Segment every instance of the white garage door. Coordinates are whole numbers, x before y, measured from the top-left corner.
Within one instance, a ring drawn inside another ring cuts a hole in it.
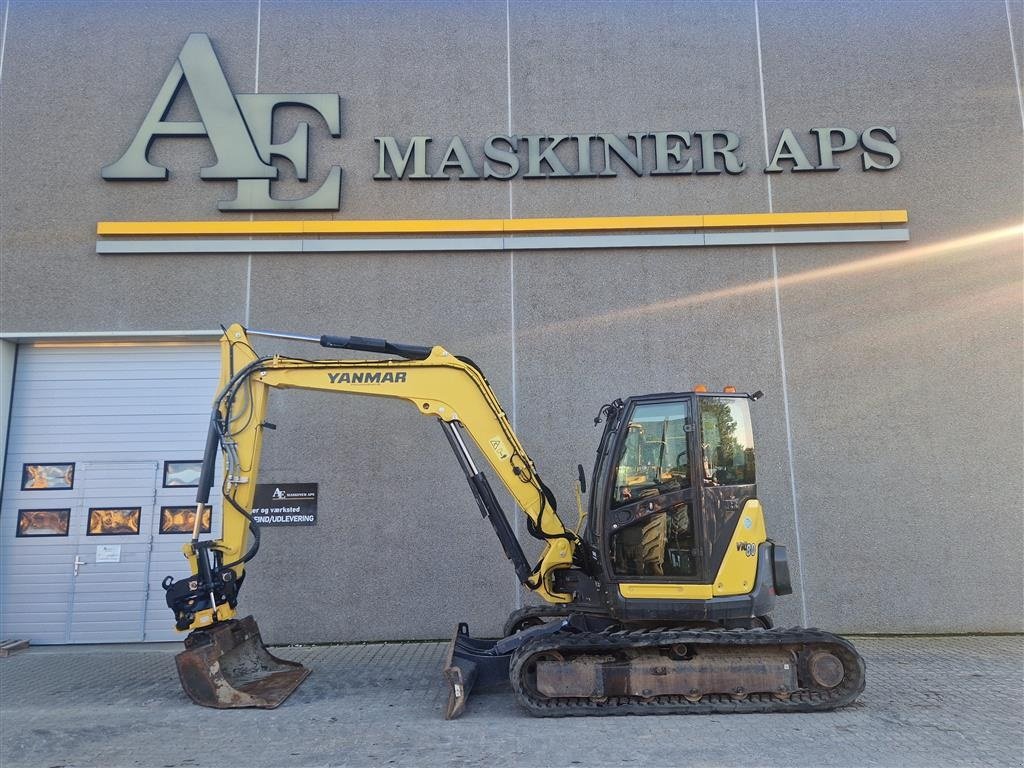
[[[0,628],[4,638],[29,639],[33,644],[159,641],[179,639],[160,584],[166,575],[182,578],[189,570],[180,548],[190,538],[197,473],[218,376],[217,344],[167,343],[163,344],[23,345],[18,348],[0,518]],[[208,524],[214,537],[220,535],[220,509],[217,505]]]

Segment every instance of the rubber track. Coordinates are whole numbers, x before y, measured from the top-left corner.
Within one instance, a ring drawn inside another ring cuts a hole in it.
[[[608,631],[599,633],[559,634],[535,640],[520,647],[511,658],[510,677],[515,698],[530,714],[540,717],[593,716],[631,714],[706,714],[828,711],[852,703],[865,688],[865,662],[847,639],[817,629],[796,627],[789,629],[727,630],[677,630],[669,629]],[[725,694],[708,694],[693,703],[681,695],[661,696],[646,699],[639,697],[609,697],[599,700],[583,697],[549,699],[529,692],[525,686],[525,670],[532,656],[549,651],[609,653],[620,650],[673,645],[679,643],[700,646],[737,647],[750,648],[783,646],[800,646],[801,651],[816,647],[834,654],[841,660],[845,672],[844,679],[836,688],[824,690],[799,689],[784,700],[770,693],[748,694],[744,699]]]

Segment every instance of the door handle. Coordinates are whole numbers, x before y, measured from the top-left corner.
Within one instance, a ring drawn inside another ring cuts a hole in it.
[[[79,570],[81,565],[87,564],[87,561],[82,560],[76,555],[74,563],[74,576],[79,576]]]

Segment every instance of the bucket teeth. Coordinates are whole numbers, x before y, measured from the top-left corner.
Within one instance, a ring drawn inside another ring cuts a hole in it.
[[[299,686],[310,672],[300,664],[273,656],[265,647],[255,620],[250,616],[240,620],[225,622],[208,629],[195,632],[186,639],[186,649],[175,657],[182,688],[195,703],[211,708],[276,708]]]

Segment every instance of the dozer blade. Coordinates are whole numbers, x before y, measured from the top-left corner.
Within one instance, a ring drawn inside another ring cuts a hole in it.
[[[311,672],[299,663],[274,657],[265,647],[255,620],[251,617],[225,622],[210,629],[193,632],[185,641],[186,649],[175,657],[182,688],[196,704],[214,708],[277,708],[301,683]]]
[[[488,687],[508,683],[508,674],[511,652],[498,647],[501,641],[475,639],[470,637],[467,623],[459,623],[447,650],[443,674],[450,690],[445,711],[445,720],[455,719],[463,713],[469,696],[475,686]]]

